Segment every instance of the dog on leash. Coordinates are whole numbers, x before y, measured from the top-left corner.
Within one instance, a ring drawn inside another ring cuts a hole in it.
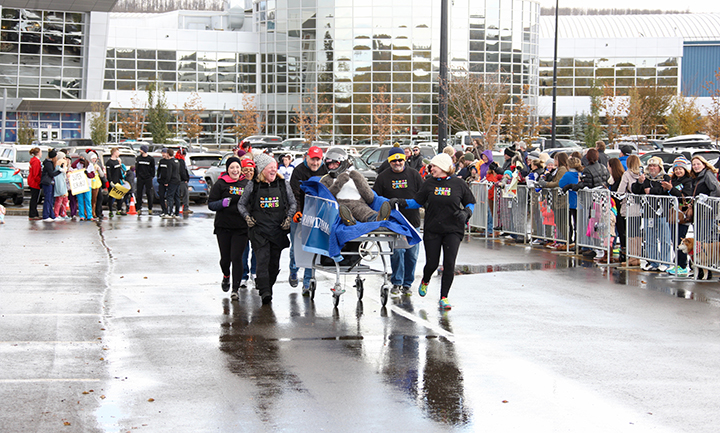
[[[712,272],[696,266],[694,261],[695,239],[691,238],[683,238],[680,242],[678,249],[687,255],[689,264],[694,271],[698,273],[698,280],[708,280],[712,279]],[[709,249],[705,248],[701,248],[696,252],[701,258],[703,263],[707,263],[706,259],[711,251],[715,251],[714,257],[720,257],[720,243],[714,242],[716,243],[704,244],[709,245]]]

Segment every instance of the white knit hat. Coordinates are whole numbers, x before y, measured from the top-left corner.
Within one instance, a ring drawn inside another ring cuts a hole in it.
[[[451,173],[451,168],[453,165],[451,157],[445,153],[440,153],[435,156],[431,159],[430,164],[438,167],[447,173]]]

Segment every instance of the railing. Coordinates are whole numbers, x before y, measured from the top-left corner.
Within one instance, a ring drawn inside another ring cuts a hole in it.
[[[486,239],[488,236],[488,232],[492,230],[492,220],[488,221],[488,214],[493,211],[489,197],[489,188],[493,186],[486,182],[471,182],[470,188],[476,200],[475,208],[472,216],[469,221],[469,227],[482,230],[484,230]]]
[[[530,192],[530,212],[531,238],[536,239],[541,239],[565,243],[569,243],[570,239],[570,222],[569,205],[568,200],[569,194],[564,192],[559,188],[554,188],[550,189],[541,189],[538,191],[533,188]]]
[[[615,238],[615,224],[616,220],[612,204],[610,191],[606,189],[582,189],[577,192],[577,221],[576,248],[583,247],[606,251],[605,258],[608,264],[610,263],[613,250],[613,246]]]
[[[526,186],[520,185],[516,189],[508,190],[500,186],[496,187],[494,198],[495,198],[495,209],[494,222],[504,233],[513,234],[523,237],[523,241],[527,239],[528,194],[528,190]]]
[[[675,251],[678,244],[678,228],[676,215],[679,208],[677,198],[673,196],[660,196],[627,194],[626,203],[630,209],[634,209],[633,215],[639,210],[639,216],[629,216],[627,223],[627,241],[628,249],[627,256],[645,260],[653,267],[657,267],[661,264],[672,266],[677,266],[677,255]]]
[[[720,273],[720,198],[713,198],[701,195],[696,198],[694,205],[694,223],[695,221],[693,258],[694,266],[694,278],[697,280],[700,274],[699,270],[703,268],[705,277],[711,270]]]

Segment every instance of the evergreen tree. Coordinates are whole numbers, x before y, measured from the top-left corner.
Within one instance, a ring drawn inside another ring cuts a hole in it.
[[[161,85],[159,86],[157,82],[153,82],[148,85],[147,93],[148,97],[148,130],[152,135],[154,143],[159,144],[165,143],[170,136],[170,131],[167,124],[171,121],[171,115],[167,105],[165,92]]]

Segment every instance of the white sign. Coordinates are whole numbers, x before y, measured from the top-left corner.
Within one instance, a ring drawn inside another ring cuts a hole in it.
[[[73,195],[78,195],[90,191],[89,182],[84,170],[75,170],[68,174],[69,187]]]

